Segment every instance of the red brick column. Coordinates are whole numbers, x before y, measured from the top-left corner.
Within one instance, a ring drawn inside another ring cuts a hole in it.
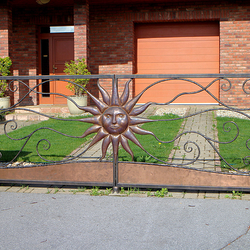
[[[1,18],[0,27],[0,41],[1,39],[0,46],[0,57],[5,57],[10,56],[10,45],[12,30],[12,15],[11,8],[10,10],[7,6],[5,7],[1,7],[0,5],[0,14]]]
[[[38,104],[37,101],[37,94],[33,92],[35,91],[38,91],[37,87],[36,89],[35,87],[34,91],[32,91],[29,95],[31,103],[29,104],[33,105],[37,105]],[[29,80],[29,86],[30,88],[34,88],[37,84],[37,80]],[[35,76],[37,74],[37,70],[35,69],[29,69],[29,75],[31,76]]]
[[[88,48],[88,44],[89,38],[88,34],[89,30],[89,7],[88,0],[84,1],[81,1],[75,0],[74,7],[74,54],[75,60],[81,58],[85,58],[86,62],[88,62],[88,57],[89,53]]]
[[[250,67],[249,63],[250,59],[249,38],[250,40],[250,22],[248,21],[228,20],[230,21],[221,21],[220,24],[220,73],[230,74],[245,73],[249,73]],[[242,89],[242,84],[245,79],[232,79],[233,87],[228,91],[220,90],[220,100],[230,105],[243,106],[250,106],[249,96]],[[223,83],[227,83],[224,80]]]

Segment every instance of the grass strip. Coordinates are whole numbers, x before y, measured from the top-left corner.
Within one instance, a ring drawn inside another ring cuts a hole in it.
[[[169,141],[175,138],[178,132],[183,121],[183,119],[178,119],[180,120],[163,121],[148,123],[141,126],[144,130],[152,131],[160,140],[165,141]],[[164,161],[168,161],[168,157],[170,153],[174,146],[174,142],[170,143],[161,143],[156,140],[153,136],[149,135],[136,135],[136,136],[144,148],[151,154],[155,157],[159,159]],[[147,153],[130,141],[129,140],[129,144],[134,154],[134,161],[138,162],[161,163],[148,155]],[[132,161],[131,156],[123,149],[119,149],[119,161]],[[167,114],[163,116],[153,116],[149,119],[172,119],[180,117],[173,114]]]
[[[238,169],[244,168],[250,170],[249,157],[246,165],[245,166],[243,159],[248,156],[250,156],[250,152],[246,145],[247,141],[250,137],[250,121],[242,119],[229,117],[217,117],[217,123],[218,137],[220,142],[228,142],[232,140],[237,134],[237,129],[235,125],[231,123],[226,123],[231,121],[236,123],[239,129],[239,135],[236,140],[231,143],[225,144],[219,144],[220,153],[231,166]],[[223,161],[221,161],[221,168],[228,168],[227,164]],[[222,128],[225,123],[224,129],[230,132],[225,132]],[[250,148],[250,141],[248,145]],[[231,130],[228,129],[231,128]]]
[[[42,156],[50,161],[56,161],[61,160],[68,155],[75,149],[88,140],[92,136],[88,136],[85,138],[72,138],[64,136],[52,131],[46,129],[42,129],[34,133],[31,138],[25,146],[23,150],[18,157],[16,161],[35,162],[46,162],[37,155],[36,148],[37,143],[42,139],[46,139],[50,141],[51,147],[47,150],[44,149],[48,146],[48,143],[44,141],[39,144],[39,152]],[[66,134],[74,136],[81,136],[86,129],[92,125],[77,121],[65,121],[49,119],[49,120],[36,124],[21,128],[8,134],[13,138],[20,138],[24,137],[28,135],[35,130],[42,127],[46,127],[51,128],[60,132]],[[26,139],[18,141],[11,140],[5,135],[0,135],[0,151],[2,154],[0,161],[5,162],[11,161],[17,154],[24,144]],[[78,119],[83,117],[73,117],[72,119]]]

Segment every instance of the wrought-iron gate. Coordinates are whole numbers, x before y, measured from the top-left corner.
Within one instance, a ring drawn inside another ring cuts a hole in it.
[[[221,92],[229,92],[239,87],[239,82],[234,79],[241,80],[242,94],[246,99],[250,93],[249,88],[250,74],[210,74],[208,75],[108,75],[74,76],[34,76],[0,77],[0,80],[9,80],[9,91],[15,93],[20,87],[28,89],[26,94],[16,103],[10,107],[1,108],[1,114],[22,110],[32,112],[51,119],[63,121],[74,121],[78,123],[90,123],[90,127],[84,131],[82,135],[66,134],[48,127],[41,127],[26,135],[16,138],[9,131],[14,131],[19,127],[16,120],[6,120],[3,127],[4,135],[9,138],[9,143],[16,140],[23,141],[22,147],[18,149],[15,157],[7,162],[1,162],[0,173],[0,183],[35,183],[59,185],[112,186],[116,192],[120,187],[132,187],[155,188],[164,187],[176,189],[221,190],[250,190],[249,161],[249,154],[242,157],[243,166],[239,169],[233,166],[220,151],[220,145],[231,144],[240,138],[240,128],[234,120],[238,117],[249,120],[250,102],[241,106],[232,106],[225,103],[212,93],[209,89],[215,84],[219,84]],[[79,106],[71,98],[59,93],[49,93],[69,99],[82,111],[88,112],[89,116],[76,119],[69,118],[55,117],[21,106],[23,101],[31,94],[43,94],[37,90],[40,86],[54,80],[66,81],[76,85],[73,80],[78,78],[91,79],[92,83],[97,85],[101,98],[97,98],[86,89],[84,89],[95,106]],[[36,153],[42,159],[40,163],[35,162],[27,164],[22,162],[15,163],[28,142],[33,139],[33,135],[41,130],[54,132],[64,137],[78,138],[84,138],[89,135],[93,135],[89,144],[83,149],[74,154],[67,155],[60,161],[51,161],[39,152],[41,144],[45,150],[49,151],[53,142],[48,138],[40,138],[36,145]],[[175,84],[182,82],[191,86],[195,86],[196,90],[180,92],[164,103],[150,102],[138,105],[140,98],[147,92],[161,84]],[[185,95],[194,96],[203,93],[210,96],[214,103],[208,107],[200,105],[182,106],[183,115],[174,116],[166,118],[156,118],[148,117],[150,109],[155,114],[167,111],[161,108],[170,107],[170,113],[178,108],[173,104]],[[147,124],[183,120],[181,128],[172,140],[166,140],[157,137],[155,133],[141,126]],[[147,150],[136,135],[143,136],[151,136],[151,141],[156,140],[159,147],[174,143],[171,153],[164,159],[158,157]],[[226,141],[218,141],[216,116],[227,115],[234,117],[223,124],[223,133],[230,133],[233,126],[235,132],[231,139]],[[151,79],[152,83],[134,97],[128,97],[132,93],[135,79]],[[194,125],[201,124],[202,127],[210,127],[213,134],[206,134],[198,128],[185,130],[189,121],[199,115],[201,122],[193,120]],[[101,154],[98,160],[87,160],[82,157],[99,144],[101,144]],[[134,144],[149,156],[141,157],[143,162],[134,161],[136,158],[129,142]],[[124,149],[131,157],[131,161],[125,162],[119,159],[120,149]],[[103,81],[110,81],[112,85],[112,91],[111,96],[102,86]],[[24,81],[29,80],[43,80],[32,88]],[[205,142],[209,146],[209,154],[202,156]],[[250,137],[245,139],[245,148],[250,151]],[[202,78],[208,80],[205,85],[198,82]],[[208,122],[205,126],[203,120],[206,115]],[[204,142],[197,140],[193,137],[202,138]],[[215,123],[209,123],[212,119]]]

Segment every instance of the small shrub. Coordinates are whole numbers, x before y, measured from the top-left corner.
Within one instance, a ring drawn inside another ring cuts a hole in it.
[[[88,75],[92,74],[88,71],[87,66],[85,63],[85,59],[84,58],[82,59],[77,59],[76,61],[72,60],[71,61],[70,63],[65,63],[65,68],[64,73],[68,74],[69,75]],[[70,83],[66,86],[66,87],[73,92],[76,96],[80,96],[84,94],[85,92],[82,88],[74,84]],[[70,80],[81,86],[85,88],[89,81],[89,79],[72,79]]]
[[[10,74],[10,70],[12,63],[11,59],[8,57],[4,57],[6,58],[0,58],[0,75],[3,76],[8,76]],[[6,80],[0,80],[0,97],[3,97],[4,96],[7,89],[7,87],[8,85]]]

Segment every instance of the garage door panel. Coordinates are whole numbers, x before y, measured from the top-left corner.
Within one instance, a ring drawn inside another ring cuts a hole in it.
[[[138,52],[140,51],[141,54],[143,52],[146,53],[148,49],[149,50],[166,50],[164,49],[183,50],[192,49],[196,50],[209,49],[214,49],[216,45],[217,47],[219,44],[219,40],[217,39],[210,42],[204,41],[197,42],[199,41],[185,42],[171,42],[147,43],[139,43],[138,46]]]
[[[136,26],[137,54],[137,74],[206,74],[219,73],[219,28],[218,23],[200,23],[190,23],[186,24],[182,23],[169,24],[156,24]],[[149,93],[144,94],[139,102],[142,103],[149,101],[163,102],[164,103],[171,100],[174,96],[186,91],[198,91],[197,87],[179,82],[176,84],[161,84],[152,88]],[[217,102],[204,92],[203,94],[181,97],[174,102],[181,103],[208,103]],[[135,80],[135,94],[137,94],[149,84],[152,83],[152,79],[145,81]],[[217,82],[210,89],[215,96],[219,97],[219,86]]]
[[[158,45],[163,44],[171,44],[172,46],[176,44],[177,47],[180,44],[189,44],[191,45],[196,43],[202,43],[208,45],[212,42],[217,41],[218,41],[218,37],[205,37],[189,39],[185,37],[181,38],[176,38],[168,39],[170,38],[152,39],[140,39],[138,45],[141,46],[148,46],[152,45],[152,42],[158,44]],[[198,45],[200,44],[196,44]],[[201,46],[202,48],[202,45]]]
[[[143,95],[140,99],[138,103],[144,103],[149,100],[154,101],[160,103],[165,103],[171,101],[175,97],[181,93],[190,93],[199,91],[201,88],[192,83],[181,81],[170,81],[162,83],[152,87],[147,91]],[[198,94],[186,94],[181,96],[176,99],[175,103],[214,103],[215,101],[213,97],[207,93],[203,92]],[[136,88],[136,92],[140,93],[142,91],[152,83],[157,81],[159,79],[139,79]],[[206,79],[206,81],[203,79],[193,79],[197,82],[204,87],[208,85],[213,79]],[[218,97],[219,91],[216,85],[213,85],[208,88],[208,91],[212,93]],[[168,94],[171,93],[171,95]]]
[[[171,55],[183,55],[181,56],[190,55],[211,55],[209,54],[217,55],[218,57],[218,52],[214,51],[214,47],[199,48],[182,47],[178,48],[173,48],[166,46],[163,48],[149,48],[142,50],[141,49],[138,53],[139,58],[138,58],[139,60],[141,56],[145,56],[149,55],[154,56],[161,55],[161,57],[163,57]]]
[[[172,73],[173,74],[178,71],[179,72],[188,73],[186,72],[190,70],[189,74],[190,73],[199,72],[215,71],[217,68],[214,62],[201,62],[197,64],[197,62],[190,62],[186,63],[184,62],[178,63],[174,63],[168,62],[170,63],[157,63],[157,65],[151,66],[150,64],[146,63],[141,63],[138,69],[141,73],[143,70],[148,72],[150,71],[152,72],[157,71],[158,73],[161,72],[163,73],[167,71]],[[178,64],[178,68],[177,66],[176,64]]]
[[[215,63],[218,62],[219,58],[219,56],[215,54],[216,55],[210,54],[202,54],[192,55],[191,53],[189,57],[187,53],[186,55],[169,55],[158,57],[154,55],[148,55],[140,56],[139,60],[138,61],[139,64],[142,64],[149,61],[153,64],[156,63],[176,63],[183,62],[181,63],[194,62],[204,62],[204,60]]]

